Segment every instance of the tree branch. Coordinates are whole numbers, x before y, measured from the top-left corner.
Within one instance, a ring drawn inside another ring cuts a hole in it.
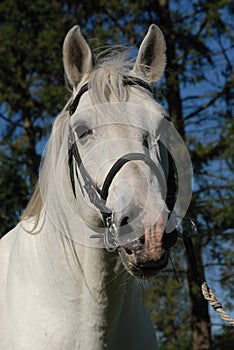
[[[226,84],[225,87],[218,93],[217,94],[217,95],[208,102],[204,104],[193,112],[183,118],[186,120],[188,120],[195,116],[199,113],[211,106],[215,101],[223,95],[226,89]]]
[[[6,117],[1,113],[0,114],[0,118],[8,123],[9,123],[14,126],[19,127],[24,129],[23,125],[17,122],[15,122]]]

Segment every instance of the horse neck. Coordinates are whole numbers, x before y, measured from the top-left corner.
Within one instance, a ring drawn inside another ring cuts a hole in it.
[[[128,275],[121,264],[117,253],[109,253],[104,249],[89,246],[96,244],[90,237],[93,233],[79,216],[79,204],[74,197],[69,179],[69,172],[66,168],[61,179],[56,182],[57,186],[49,186],[45,193],[45,220],[38,249],[46,253],[46,259],[40,260],[44,285],[50,284],[49,291],[50,295],[56,294],[58,304],[66,305],[71,315],[76,310],[77,338],[80,342],[78,348],[85,349],[103,349],[104,341],[120,336],[119,331],[124,325],[129,316],[136,319],[141,310],[137,292],[132,277]],[[54,180],[59,172],[55,172],[50,179]],[[86,238],[89,243],[85,246]],[[57,169],[61,169],[61,163]],[[133,313],[137,317],[132,317]]]
[[[95,344],[103,342],[108,333],[112,336],[120,321],[124,323],[122,315],[129,311],[134,307],[135,293],[133,278],[127,274],[121,264],[117,253],[108,253],[105,249],[86,247],[71,241],[62,235],[54,228],[50,229],[47,224],[48,231],[44,233],[43,249],[50,251],[50,265],[53,270],[47,269],[46,273],[51,272],[49,277],[54,279],[57,292],[60,291],[62,300],[73,301],[73,303],[79,306],[79,312],[81,320],[76,320],[80,325],[79,333],[84,335],[85,339],[90,337],[89,331],[93,335],[91,340]],[[92,348],[91,344],[87,344],[88,348]],[[88,234],[84,230],[82,234]]]

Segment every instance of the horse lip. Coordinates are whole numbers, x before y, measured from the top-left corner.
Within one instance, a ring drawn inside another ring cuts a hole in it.
[[[124,250],[124,253],[126,261],[125,262],[123,261],[124,265],[131,274],[137,277],[146,279],[149,278],[153,277],[163,269],[167,266],[169,257],[170,255],[170,249],[166,249],[160,259],[156,260],[151,260],[146,262],[140,263],[128,260],[130,259],[126,257],[130,255],[126,252],[125,246],[124,248],[123,246],[121,250]]]

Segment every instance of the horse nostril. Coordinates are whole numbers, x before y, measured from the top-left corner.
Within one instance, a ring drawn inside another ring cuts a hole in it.
[[[133,253],[133,251],[127,247],[126,246],[125,250],[128,255],[132,255]]]
[[[127,216],[123,218],[120,223],[120,229],[119,231],[123,239],[124,235],[126,237],[130,234],[132,233],[132,228],[129,224],[129,219],[131,219]]]
[[[144,245],[145,243],[145,235],[143,234],[139,239],[140,244]]]
[[[125,217],[121,220],[120,226],[124,226],[129,224],[128,223],[129,217],[127,216]]]

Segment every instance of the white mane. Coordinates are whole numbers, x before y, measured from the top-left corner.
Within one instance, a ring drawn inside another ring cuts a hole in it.
[[[34,230],[37,226],[41,212],[43,208],[43,203],[41,193],[46,193],[48,189],[49,183],[48,179],[52,178],[51,177],[51,172],[56,166],[56,161],[58,157],[61,145],[67,119],[67,113],[63,112],[58,115],[54,122],[52,130],[52,134],[54,137],[49,139],[47,147],[45,156],[42,160],[42,166],[40,172],[40,184],[38,180],[34,192],[26,208],[21,217],[22,220],[33,218],[35,223]]]
[[[130,72],[133,67],[133,62],[127,58],[129,51],[127,50],[116,51],[114,48],[106,57],[100,57],[97,62],[96,66],[91,73],[89,77],[90,96],[93,104],[105,103],[109,101],[110,95],[117,101],[126,101],[128,96],[127,90],[123,85],[123,80]]]

